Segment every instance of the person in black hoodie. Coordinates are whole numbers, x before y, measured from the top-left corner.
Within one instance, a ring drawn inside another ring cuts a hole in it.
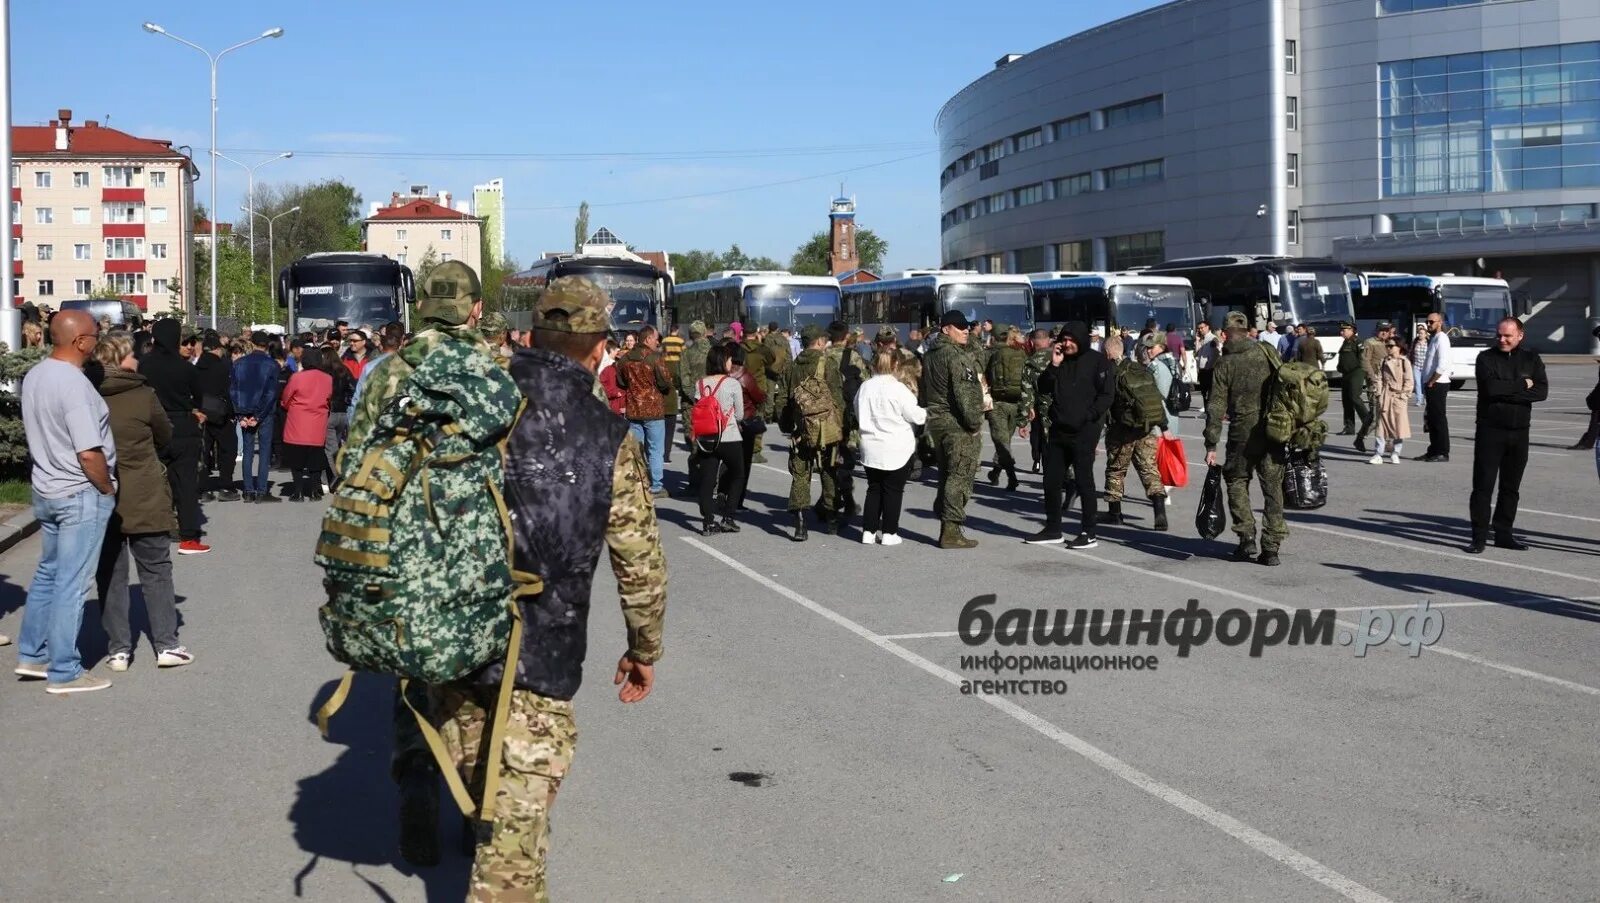
[[[1097,546],[1095,528],[1097,509],[1093,468],[1098,444],[1113,400],[1115,385],[1113,366],[1103,353],[1092,349],[1086,324],[1076,321],[1065,324],[1059,341],[1051,350],[1051,363],[1039,377],[1038,391],[1051,397],[1049,434],[1045,448],[1044,477],[1046,527],[1025,541],[1037,544],[1053,544],[1065,541],[1061,529],[1064,486],[1070,469],[1080,501],[1081,529],[1069,548],[1086,549]]]
[[[178,554],[201,554],[211,549],[201,541],[199,489],[198,485],[201,451],[201,429],[206,419],[202,409],[203,394],[200,373],[180,352],[181,324],[177,319],[160,319],[153,325],[154,348],[140,360],[140,371],[154,390],[172,425],[172,439],[166,455],[167,472],[178,514],[179,528]]]
[[[208,333],[202,343],[202,354],[194,366],[199,376],[202,395],[202,411],[208,414],[203,428],[204,447],[208,452],[202,489],[202,501],[237,501],[241,496],[233,487],[232,475],[237,453],[237,438],[234,426],[231,399],[231,376],[232,364],[218,334]],[[214,466],[216,477],[210,475]]]
[[[1474,367],[1477,391],[1476,428],[1472,488],[1469,504],[1473,537],[1467,551],[1476,554],[1484,552],[1491,525],[1491,500],[1498,477],[1499,494],[1492,518],[1496,546],[1520,551],[1530,548],[1512,535],[1519,497],[1520,484],[1528,459],[1532,404],[1548,398],[1548,383],[1544,363],[1537,352],[1520,346],[1525,333],[1521,321],[1509,316],[1498,323],[1496,346],[1479,353]]]

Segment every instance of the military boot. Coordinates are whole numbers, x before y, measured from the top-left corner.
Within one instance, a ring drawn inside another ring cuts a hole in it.
[[[805,511],[795,511],[795,532],[793,536],[793,541],[798,542],[803,542],[807,540],[808,534]]]
[[[1018,489],[1020,482],[1015,465],[1013,464],[1007,468],[1007,480],[1006,491],[1013,492]]]
[[[1153,499],[1154,513],[1154,523],[1153,528],[1157,531],[1164,532],[1168,531],[1169,527],[1166,511],[1166,504],[1167,500],[1166,496],[1158,496]]]
[[[1264,548],[1259,557],[1256,559],[1259,564],[1266,566],[1280,566],[1280,560],[1277,549]]]
[[[400,852],[403,859],[412,866],[429,867],[438,864],[441,857],[437,826],[439,811],[438,783],[439,775],[431,760],[413,755],[403,764],[399,782],[400,810]]]
[[[987,479],[991,486],[997,486],[1002,470],[998,465],[988,470]]]
[[[1095,523],[1105,525],[1107,524],[1120,526],[1125,524],[1120,501],[1112,501],[1108,503],[1107,510],[1098,514]]]
[[[1231,560],[1235,562],[1242,562],[1254,560],[1256,556],[1256,545],[1253,539],[1241,539],[1238,545],[1232,554]]]
[[[960,524],[953,522],[944,522],[941,526],[939,545],[941,549],[967,549],[978,546],[978,541],[965,537],[962,533]]]

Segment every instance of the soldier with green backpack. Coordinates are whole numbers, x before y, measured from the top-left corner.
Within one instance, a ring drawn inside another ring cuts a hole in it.
[[[1158,437],[1172,435],[1166,429],[1168,413],[1155,379],[1149,368],[1124,355],[1123,340],[1114,336],[1106,339],[1105,354],[1115,364],[1115,390],[1106,437],[1107,464],[1105,481],[1108,509],[1098,517],[1101,524],[1123,525],[1122,503],[1126,477],[1131,463],[1136,469],[1141,483],[1154,508],[1154,530],[1168,530],[1166,511],[1167,494],[1159,473],[1156,458]],[[1155,333],[1149,333],[1148,338],[1160,342]]]
[[[1024,376],[1028,363],[1028,357],[1021,344],[1019,332],[1007,324],[996,324],[993,330],[996,346],[989,353],[986,375],[993,407],[986,415],[995,452],[994,463],[987,476],[990,485],[997,485],[1001,474],[1007,474],[1007,491],[1015,491],[1019,484],[1015,460],[1010,447],[1011,438],[1028,423],[1024,401],[1031,408],[1031,393],[1027,392]]]
[[[839,372],[825,353],[827,336],[817,325],[806,325],[801,334],[803,351],[794,359],[789,371],[791,382],[788,401],[780,421],[780,428],[792,438],[789,462],[791,485],[788,508],[795,518],[794,542],[804,542],[808,537],[806,510],[810,505],[812,472],[819,473],[821,484],[821,503],[816,512],[830,533],[836,533],[839,527],[836,487],[836,461],[844,433],[842,384]]]

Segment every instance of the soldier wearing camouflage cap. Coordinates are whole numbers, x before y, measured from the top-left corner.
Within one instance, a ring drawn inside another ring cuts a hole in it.
[[[1278,353],[1266,344],[1248,338],[1245,330],[1230,312],[1223,353],[1217,364],[1206,406],[1207,420],[1203,435],[1207,467],[1219,464],[1218,446],[1227,423],[1227,442],[1222,463],[1232,522],[1238,543],[1231,560],[1238,562],[1254,560],[1273,567],[1279,564],[1279,549],[1289,532],[1283,516],[1283,487],[1286,462],[1284,445],[1267,441],[1264,405],[1264,386],[1281,364]],[[1248,486],[1253,477],[1259,482],[1263,499],[1264,517],[1259,558],[1254,516]]]
[[[1015,491],[1019,484],[1015,459],[1010,448],[1011,438],[1021,432],[1025,437],[1028,420],[1027,413],[1032,404],[1032,393],[1027,390],[1024,376],[1029,356],[1017,331],[1009,324],[995,324],[993,328],[994,347],[990,352],[985,376],[993,405],[986,414],[991,440],[994,446],[994,462],[988,473],[989,485],[998,485],[1000,475],[1005,474],[1008,480],[1006,491]]]

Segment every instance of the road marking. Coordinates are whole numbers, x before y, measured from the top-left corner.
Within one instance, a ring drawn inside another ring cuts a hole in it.
[[[1533,514],[1596,523],[1600,523],[1600,518],[1588,517],[1533,509],[1519,506],[1518,511]]]
[[[1531,449],[1527,452],[1532,455],[1559,457],[1567,458],[1572,456],[1564,453],[1539,451]]]
[[[1002,697],[984,695],[975,697],[1129,784],[1219,830],[1238,841],[1351,900],[1367,903],[1390,903],[1389,899],[1231,816],[1161,782],[1120,759]],[[681,539],[770,590],[858,636],[882,650],[957,688],[964,678],[763,575],[694,538],[685,536]]]
[[[1446,551],[1431,547],[1405,544],[1335,529],[1310,525],[1298,520],[1291,521],[1296,528],[1377,544],[1409,552],[1423,552],[1457,560],[1472,562],[1483,562],[1487,560],[1479,556]],[[1511,568],[1540,574],[1560,577],[1587,583],[1600,584],[1600,578],[1578,575],[1535,566],[1494,559],[1488,561],[1495,566]]]

